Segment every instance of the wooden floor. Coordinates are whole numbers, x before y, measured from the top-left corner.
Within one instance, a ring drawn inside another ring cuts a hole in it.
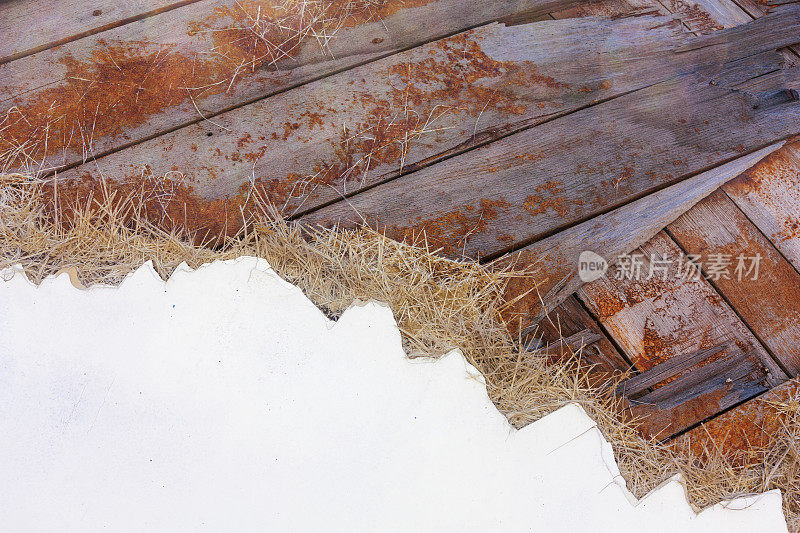
[[[770,9],[756,0],[610,0],[590,3],[559,0],[330,0],[325,2],[286,0],[164,0],[36,2],[11,1],[0,4],[0,70],[0,148],[11,170],[27,170],[47,179],[63,206],[100,193],[101,185],[140,193],[150,218],[163,227],[194,231],[200,240],[236,233],[258,201],[274,203],[287,217],[323,224],[371,224],[400,239],[424,239],[444,255],[476,259],[496,266],[540,264],[549,279],[535,292],[520,282],[509,295],[529,293],[515,307],[527,331],[545,345],[564,337],[602,371],[636,370],[619,391],[645,420],[645,430],[662,438],[680,438],[701,450],[709,436],[734,449],[769,432],[772,408],[795,389],[800,365],[800,146],[792,137],[800,134],[800,5]],[[605,277],[584,284],[578,274],[579,254],[592,250],[613,264]],[[758,272],[747,271],[758,256]]]

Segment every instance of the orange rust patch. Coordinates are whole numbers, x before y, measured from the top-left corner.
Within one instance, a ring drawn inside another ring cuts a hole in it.
[[[188,41],[182,46],[141,41],[110,43],[100,39],[87,60],[78,60],[68,53],[58,59],[67,71],[63,82],[14,99],[13,106],[0,121],[0,152],[11,151],[24,146],[28,160],[21,158],[7,163],[10,168],[16,168],[32,160],[37,162],[66,150],[85,157],[92,156],[92,143],[103,137],[122,137],[129,130],[146,124],[149,118],[181,104],[189,109],[210,96],[235,90],[240,82],[258,71],[275,69],[276,64],[295,55],[301,43],[336,27],[348,27],[377,20],[404,8],[424,5],[434,0],[332,0],[308,4],[291,2],[283,4],[265,0],[244,0],[229,6],[217,6],[205,20],[190,23],[186,30]],[[312,17],[314,9],[322,10],[319,17]]]
[[[570,208],[564,195],[565,191],[562,182],[548,181],[536,187],[536,194],[528,196],[522,206],[527,210],[530,215],[534,216],[542,214],[551,209],[557,213],[559,217],[565,218],[569,213]]]
[[[798,396],[800,392],[800,382],[794,379],[713,419],[694,429],[678,439],[677,444],[688,448],[701,458],[707,458],[710,450],[718,450],[735,464],[748,464],[761,461],[763,451],[769,449],[775,438],[782,434],[782,426],[800,407]]]
[[[464,245],[474,234],[486,231],[489,222],[497,217],[497,209],[505,209],[510,205],[502,199],[497,200],[481,199],[478,206],[469,206],[427,220],[418,215],[416,223],[406,226],[393,225],[386,228],[386,234],[398,240],[409,242],[426,242],[431,249],[437,249],[441,248],[443,253],[450,256],[457,256]]]

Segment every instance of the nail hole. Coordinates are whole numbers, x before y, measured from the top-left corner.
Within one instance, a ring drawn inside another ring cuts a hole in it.
[[[213,135],[213,133],[212,132],[208,132],[205,134],[209,137]]]
[[[92,14],[94,16],[100,16],[102,14],[102,10],[98,9],[96,10],[94,10]]]

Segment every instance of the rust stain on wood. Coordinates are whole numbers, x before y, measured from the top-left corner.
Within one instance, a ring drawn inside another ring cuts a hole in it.
[[[511,117],[525,112],[528,104],[519,98],[525,87],[566,90],[568,85],[538,73],[530,62],[497,61],[486,55],[472,31],[434,42],[426,57],[397,62],[378,74],[386,89],[378,96],[362,89],[345,96],[353,116],[366,117],[339,130],[338,136],[329,140],[332,158],[318,160],[309,174],[291,173],[281,177],[258,177],[241,185],[235,193],[217,199],[198,192],[199,178],[189,175],[155,176],[147,165],[122,176],[108,176],[104,186],[125,193],[140,187],[145,199],[145,213],[170,230],[177,229],[216,238],[237,233],[243,226],[242,209],[246,215],[252,211],[254,194],[289,211],[301,203],[308,190],[352,183],[360,184],[372,168],[391,164],[401,168],[411,146],[424,135],[436,140],[438,124],[445,115],[465,114],[476,119],[488,111]],[[235,163],[255,164],[274,144],[297,138],[304,142],[317,130],[339,115],[327,99],[340,97],[320,95],[297,110],[291,109],[287,120],[275,125],[266,117],[264,131],[241,134],[230,152],[211,146],[220,164],[204,166],[204,181],[214,181]],[[425,232],[432,243],[454,253],[470,234],[486,230],[486,222],[496,217],[496,210],[508,206],[502,201],[484,199],[478,203],[404,227],[392,227],[393,234],[405,238]],[[95,128],[95,135],[121,135],[127,127],[187,98],[187,91],[166,91],[159,100],[147,101],[137,107],[135,94],[148,89],[127,84],[117,93],[89,90],[95,109],[105,110],[112,105],[131,107],[127,112],[104,119]],[[100,190],[100,177],[87,165],[76,180],[60,188],[61,206],[82,205]],[[180,69],[162,65],[155,69],[164,76],[154,76],[151,88],[183,86],[183,78],[193,68],[183,56],[166,54]],[[102,64],[103,77],[114,76],[116,69]],[[66,103],[71,89],[54,88]],[[20,121],[18,136],[31,135],[27,126]],[[83,79],[98,78],[100,70],[80,75]],[[211,80],[220,74],[212,68],[205,76]],[[152,62],[142,61],[143,77]],[[481,81],[492,81],[494,88],[481,85]],[[80,134],[72,143],[83,143]],[[558,209],[555,198],[547,201]],[[59,145],[50,142],[49,150]],[[195,142],[190,149],[200,150]]]
[[[794,379],[707,422],[676,439],[675,444],[691,450],[699,457],[706,458],[711,450],[719,451],[734,464],[751,464],[762,459],[760,453],[769,448],[775,437],[782,434],[782,427],[799,409],[800,382]]]
[[[319,4],[324,11],[318,18],[305,11],[302,3],[277,4],[266,0],[235,2],[235,7],[220,5],[204,20],[191,23],[185,30],[188,37],[181,45],[146,42],[107,42],[101,39],[85,60],[79,60],[66,52],[57,61],[67,70],[63,82],[13,99],[0,123],[3,133],[0,143],[0,152],[24,147],[25,156],[9,163],[11,167],[41,161],[46,155],[68,150],[83,153],[85,159],[92,156],[92,140],[108,136],[124,138],[126,130],[145,124],[150,118],[174,106],[184,106],[188,110],[209,96],[236,90],[237,84],[259,71],[270,70],[294,56],[302,43],[333,29],[326,26],[346,27],[371,22],[405,8],[428,4],[433,0],[334,0]]]

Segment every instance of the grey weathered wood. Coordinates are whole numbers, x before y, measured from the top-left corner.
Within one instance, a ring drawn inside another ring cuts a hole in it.
[[[0,41],[0,64],[93,34],[126,24],[200,0],[128,0],[124,1],[92,0],[65,1],[61,0],[6,0],[0,3],[0,33],[3,37]]]
[[[740,174],[782,146],[780,142],[702,173],[555,234],[530,245],[516,253],[525,256],[514,260],[527,263],[537,259],[545,261],[548,266],[548,277],[541,288],[543,309],[553,308],[584,284],[578,274],[579,255],[586,250],[601,255],[611,266],[621,257],[641,246],[665,227],[724,183]],[[532,322],[538,322],[545,311],[541,311],[535,316],[531,316]],[[505,264],[511,258],[502,258],[497,264]]]
[[[702,349],[724,346],[723,350],[705,358],[709,363],[726,357],[737,350],[744,351],[751,362],[742,366],[749,370],[729,383],[727,375],[713,381],[713,387],[691,390],[681,405],[641,405],[634,407],[634,414],[648,416],[642,422],[649,433],[667,437],[706,419],[770,386],[775,386],[787,380],[786,374],[732,309],[688,261],[676,243],[665,232],[661,232],[633,253],[642,261],[642,274],[631,279],[621,276],[618,267],[612,267],[607,276],[582,286],[577,294],[620,348],[630,357],[636,368],[643,372]],[[655,271],[651,278],[649,268],[652,257],[668,259],[666,272]]]
[[[641,372],[648,370],[656,365],[702,348],[720,345],[739,347],[751,354],[769,373],[769,384],[776,385],[789,378],[733,309],[722,297],[667,233],[663,230],[634,252],[642,264],[641,274],[626,277],[620,265],[612,266],[606,276],[582,286],[576,293]],[[650,264],[661,259],[665,260],[666,269],[650,271]]]
[[[619,384],[616,390],[618,394],[629,396],[633,396],[640,393],[646,389],[654,386],[683,372],[725,349],[726,345],[722,344],[709,348],[703,349],[684,355],[670,359],[647,370]]]
[[[718,190],[668,226],[669,232],[687,253],[699,255],[708,263],[713,256],[729,262],[728,273],[710,276],[710,281],[715,287],[736,310],[738,314],[774,357],[792,377],[800,374],[800,275],[722,191]],[[758,271],[749,271],[754,261],[758,261]]]
[[[689,400],[708,394],[713,394],[727,385],[731,390],[725,396],[726,401],[720,405],[721,410],[769,389],[764,384],[764,373],[754,366],[751,358],[740,350],[735,350],[724,358],[696,368],[680,378],[670,382],[632,401],[642,405],[652,405],[661,410],[678,407]]]
[[[726,193],[796,269],[800,270],[800,143],[794,142],[787,145],[741,176],[731,181],[723,187]]]
[[[33,139],[38,146],[26,147],[35,163],[48,156],[41,169],[77,163],[238,106],[380,57],[519,12],[545,12],[570,4],[572,0],[506,0],[476,3],[466,0],[436,0],[412,3],[394,0],[385,5],[386,17],[341,27],[322,47],[319,40],[308,36],[288,55],[272,60],[264,42],[254,35],[248,23],[255,14],[245,13],[237,0],[215,0],[192,4],[147,18],[147,23],[128,24],[0,65],[0,111],[12,110],[7,119],[17,126],[3,129],[6,140],[13,133],[15,142]],[[47,150],[44,154],[45,125],[49,123]]]
[[[694,69],[704,55],[675,59],[669,49],[684,37],[680,28],[656,17],[613,21],[586,19],[543,22],[520,26],[492,25],[383,59],[225,113],[214,118],[153,139],[62,174],[63,180],[82,175],[96,179],[100,174],[120,180],[136,178],[147,163],[149,173],[159,177],[177,167],[198,194],[209,199],[233,195],[254,177],[266,183],[285,183],[296,188],[293,198],[282,197],[275,186],[269,196],[289,214],[302,213],[366,186],[370,186],[474,146],[577,109]],[[393,157],[368,157],[377,117],[402,124],[409,115],[412,123],[380,138],[377,152],[387,152],[408,135],[407,152]],[[460,62],[459,69],[435,70],[451,61],[449,54],[477,53],[475,59]],[[320,169],[330,169],[331,179],[311,179],[305,187],[302,179],[316,175]],[[416,136],[415,117],[432,123]],[[404,68],[421,68],[421,74],[403,79]],[[425,96],[417,102],[404,100],[407,90]],[[339,176],[351,163],[354,171],[343,178]],[[312,121],[307,116],[310,110],[322,118]],[[286,135],[286,124],[299,126]],[[520,80],[520,75],[532,75],[532,81]],[[441,92],[446,84],[460,88]],[[437,68],[423,66],[436,60]]]
[[[791,135],[800,132],[800,103],[771,90],[776,99],[767,104],[757,101],[734,85],[711,85],[709,77],[699,76],[661,83],[532,128],[383,185],[313,213],[308,220],[321,223],[348,223],[364,219],[398,237],[430,230],[440,231],[444,237],[433,242],[458,241],[450,250],[474,257],[492,256],[504,251],[510,243],[533,241],[696,173]],[[467,232],[445,225],[456,217],[478,226]],[[789,86],[800,78],[799,74],[788,70],[783,81]],[[492,223],[479,225],[481,215]]]
[[[609,372],[618,371],[627,371],[631,364],[620,354],[593,317],[586,311],[576,297],[571,296],[549,314],[546,319],[541,321],[538,328],[531,334],[543,341],[549,346],[555,346],[561,344],[563,338],[578,339],[584,345],[583,339],[591,339],[592,343],[581,350],[580,357],[583,362]],[[572,347],[574,349],[580,348],[580,344]]]

